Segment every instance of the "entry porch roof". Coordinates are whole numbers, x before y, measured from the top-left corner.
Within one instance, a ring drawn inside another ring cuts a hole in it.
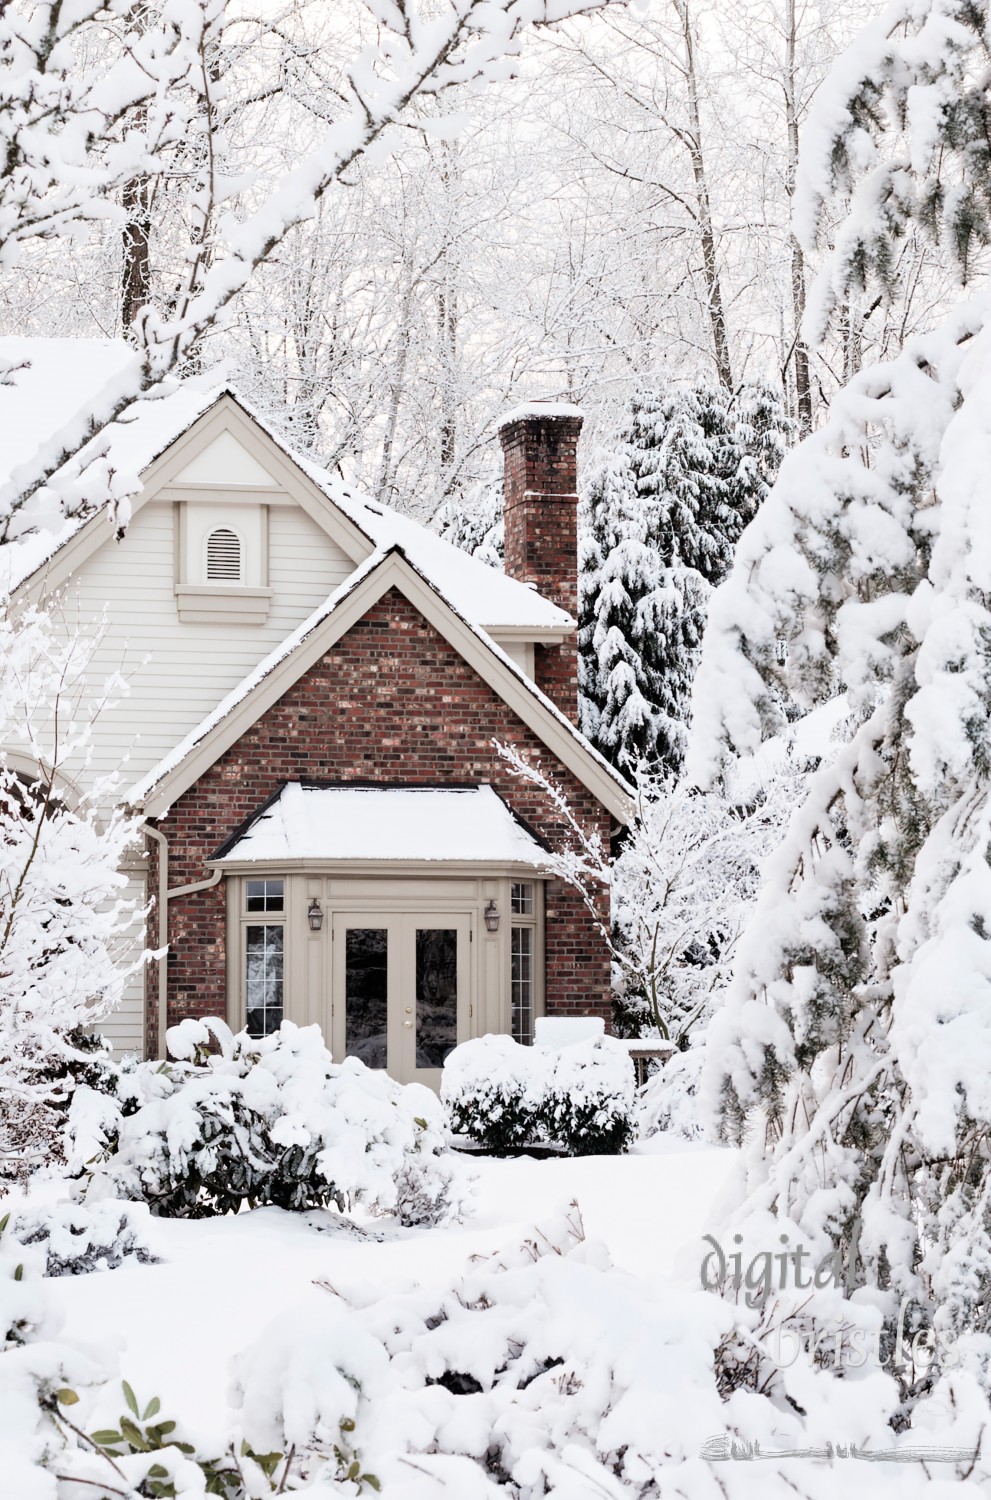
[[[295,781],[286,784],[215,853],[211,863],[220,867],[256,863],[265,865],[338,862],[514,864],[546,869],[547,849],[488,784],[460,787],[359,786]]]

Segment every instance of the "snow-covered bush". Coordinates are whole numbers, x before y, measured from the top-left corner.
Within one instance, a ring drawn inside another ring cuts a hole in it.
[[[21,1245],[40,1246],[46,1257],[44,1274],[53,1277],[114,1269],[129,1257],[146,1264],[159,1259],[148,1246],[145,1219],[149,1210],[142,1204],[120,1203],[107,1200],[91,1204],[55,1204],[18,1210],[12,1217],[11,1231]]]
[[[523,1046],[507,1036],[489,1035],[463,1043],[447,1057],[442,1077],[441,1094],[453,1130],[496,1152],[535,1144],[559,1147],[573,1155],[614,1154],[625,1150],[631,1137],[635,1088],[632,1064],[625,1048],[606,1036],[556,1049]]]
[[[446,1058],[442,1074],[441,1095],[453,1131],[467,1136],[487,1149],[498,1152],[526,1146],[541,1140],[541,1115],[545,1094],[544,1054],[503,1035],[486,1035],[460,1044]]]
[[[600,1036],[591,1040],[545,1050],[546,1087],[543,1111],[543,1126],[550,1140],[572,1155],[617,1154],[626,1150],[632,1137],[636,1088],[633,1065],[628,1050],[613,1038]]]
[[[915,1411],[912,1430],[900,1437],[892,1424],[898,1410],[898,1385],[884,1368],[848,1369],[843,1378],[798,1358],[764,1377],[763,1386],[721,1391],[715,1371],[717,1351],[736,1343],[744,1348],[762,1326],[760,1310],[657,1276],[639,1277],[613,1267],[603,1246],[588,1241],[574,1203],[517,1243],[474,1261],[450,1284],[383,1289],[366,1282],[351,1287],[336,1274],[323,1314],[311,1300],[267,1330],[235,1364],[234,1391],[244,1437],[256,1451],[295,1449],[304,1486],[329,1495],[339,1472],[336,1434],[346,1422],[348,1443],[391,1500],[492,1500],[507,1493],[517,1500],[650,1500],[669,1495],[694,1500],[826,1500],[838,1493],[837,1469],[810,1457],[849,1444],[872,1450],[868,1493],[875,1500],[918,1500],[953,1489],[954,1500],[977,1500],[991,1477],[986,1408],[974,1381],[961,1374]],[[935,1479],[925,1469],[926,1448],[940,1465]],[[898,1451],[897,1462],[878,1464],[879,1450]]]
[[[635,1138],[642,1140],[661,1133],[669,1133],[691,1140],[702,1139],[706,1132],[698,1095],[705,1052],[705,1033],[701,1030],[695,1038],[695,1045],[674,1053],[650,1075],[638,1095],[634,1117]]]
[[[121,1080],[131,1102],[103,1127],[110,1134],[101,1159],[91,1168],[86,1197],[143,1199],[157,1215],[204,1217],[238,1210],[242,1204],[270,1204],[292,1210],[336,1205],[342,1212],[356,1206],[397,1214],[404,1223],[435,1222],[462,1212],[468,1200],[463,1166],[447,1150],[439,1120],[425,1115],[421,1089],[406,1089],[353,1058],[334,1064],[316,1026],[300,1028],[287,1020],[276,1033],[261,1039],[231,1032],[223,1022],[186,1020],[167,1034],[173,1065],[141,1064]]]

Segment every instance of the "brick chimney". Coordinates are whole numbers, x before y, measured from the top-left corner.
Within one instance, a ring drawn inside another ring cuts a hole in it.
[[[577,619],[578,598],[577,551],[577,445],[583,418],[579,408],[568,404],[535,401],[511,411],[499,426],[504,455],[505,572],[536,587],[537,591]],[[539,686],[572,722],[577,722],[577,644],[573,632],[563,644],[537,644],[535,652],[535,680]]]

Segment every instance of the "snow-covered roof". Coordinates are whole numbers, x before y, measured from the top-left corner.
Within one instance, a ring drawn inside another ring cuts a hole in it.
[[[278,795],[215,855],[216,863],[273,862],[284,866],[294,861],[401,861],[514,863],[537,869],[546,865],[546,850],[518,820],[492,788],[485,784],[467,788],[330,786],[302,781],[285,783]]]
[[[325,492],[382,550],[397,545],[421,572],[442,591],[448,601],[468,620],[488,630],[532,628],[536,630],[569,630],[575,625],[571,616],[531,587],[476,559],[411,518],[349,492],[324,471],[295,459]]]
[[[568,631],[575,623],[566,612],[523,583],[475,559],[410,518],[356,494],[335,477],[287,445],[256,410],[229,386],[170,382],[158,397],[137,402],[129,415],[110,425],[85,449],[72,467],[78,470],[94,457],[107,452],[115,472],[138,476],[224,394],[230,394],[271,439],[380,550],[396,545],[470,622],[491,630]],[[75,419],[95,393],[122,377],[136,356],[127,344],[117,340],[1,337],[0,342],[0,487]],[[14,589],[47,562],[87,522],[70,521],[56,531],[34,535],[0,548],[0,589]]]

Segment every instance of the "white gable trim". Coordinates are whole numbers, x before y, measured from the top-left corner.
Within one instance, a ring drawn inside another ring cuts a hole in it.
[[[155,459],[141,475],[142,489],[132,502],[135,513],[152,500],[195,500],[207,493],[205,485],[176,483],[176,478],[195,457],[223,433],[229,433],[273,476],[271,490],[257,486],[224,486],[223,499],[277,504],[287,494],[341,549],[357,566],[374,552],[374,542],[298,467],[229,392],[223,394]],[[16,593],[27,592],[32,598],[62,588],[74,573],[110,539],[106,514],[102,509],[89,518],[55,553],[20,585]]]
[[[392,588],[396,588],[430,624],[618,821],[628,825],[632,816],[632,792],[625,782],[596,754],[571,723],[486,634],[463,619],[396,547],[369,563],[318,611],[311,628],[284,654],[262,668],[244,692],[236,692],[188,738],[183,755],[159,775],[155,771],[133,790],[134,803],[147,817],[160,818],[203,774]]]

